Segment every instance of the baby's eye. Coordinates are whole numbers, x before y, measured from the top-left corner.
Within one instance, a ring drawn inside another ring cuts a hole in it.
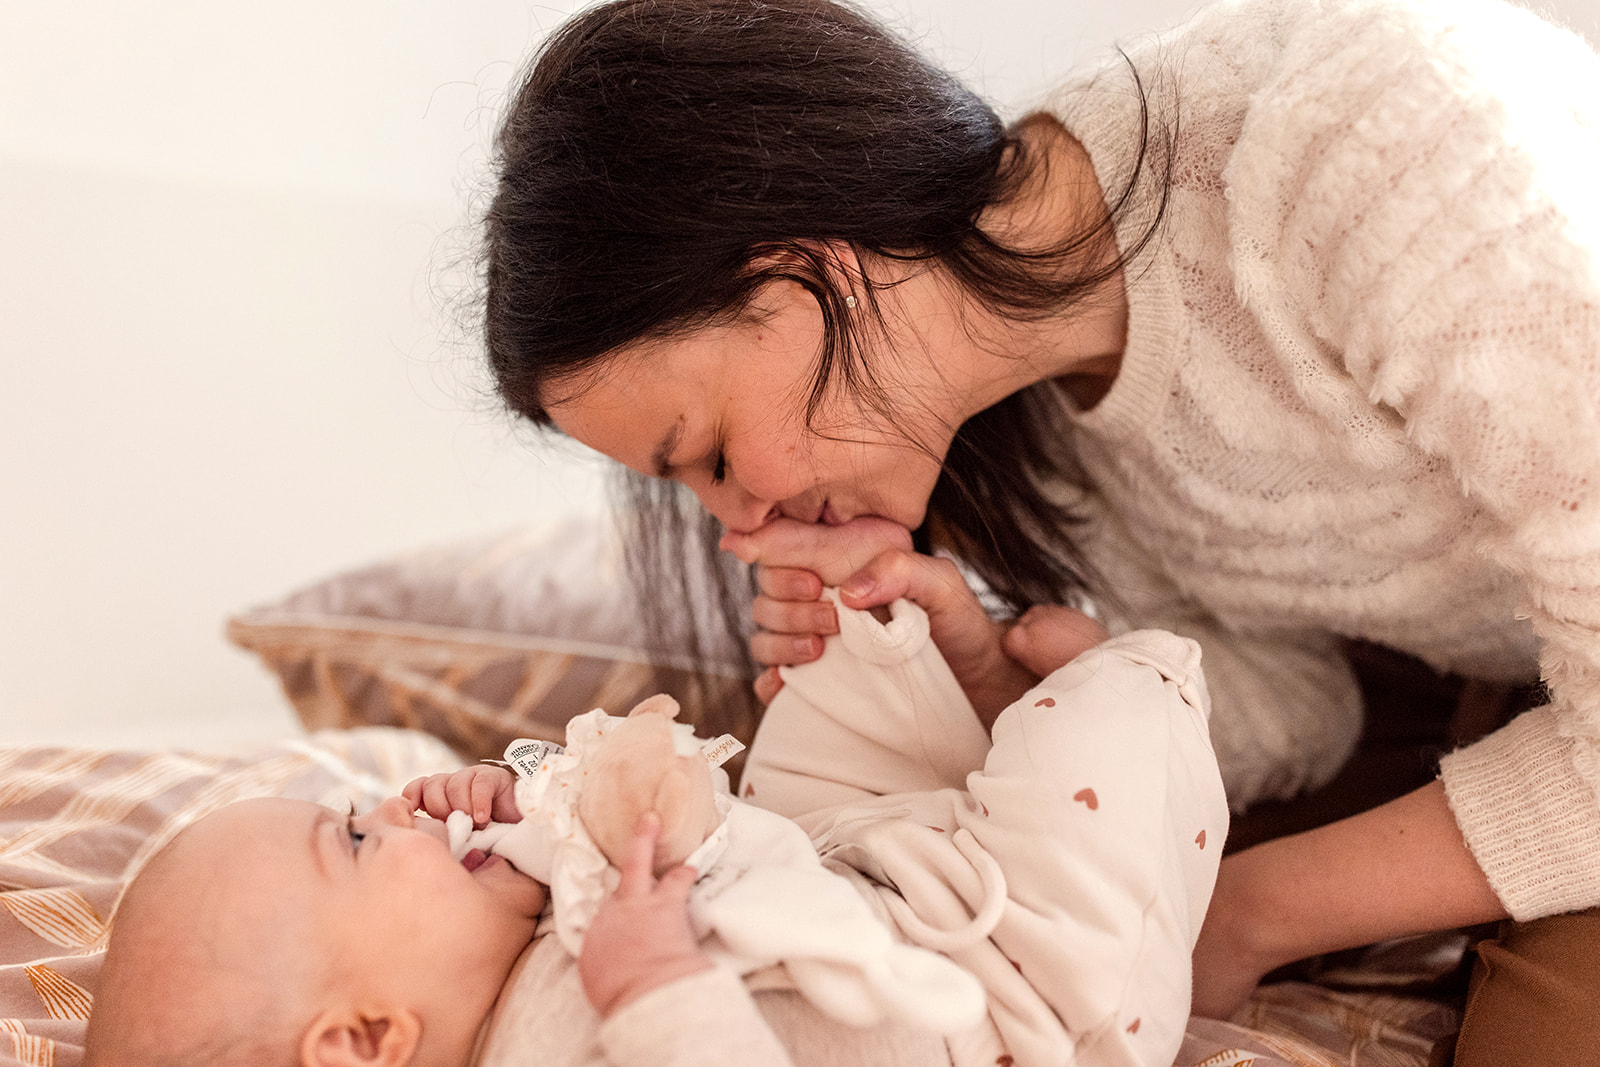
[[[365,834],[357,831],[354,825],[354,818],[353,815],[347,819],[347,833],[351,843],[352,852],[358,850],[364,840]]]

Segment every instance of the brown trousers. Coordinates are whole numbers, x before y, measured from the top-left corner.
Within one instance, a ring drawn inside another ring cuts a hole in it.
[[[1454,1067],[1595,1067],[1600,1064],[1600,912],[1599,908],[1522,923],[1503,922],[1497,937],[1480,943],[1469,989],[1465,1017],[1455,1049]]]

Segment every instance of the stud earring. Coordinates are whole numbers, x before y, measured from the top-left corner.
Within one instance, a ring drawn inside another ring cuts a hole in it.
[[[851,294],[846,296],[844,303],[847,308],[854,309],[858,303],[857,297],[853,294]]]

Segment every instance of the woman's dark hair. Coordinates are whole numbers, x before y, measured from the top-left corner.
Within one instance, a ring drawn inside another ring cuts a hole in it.
[[[781,276],[804,285],[820,306],[825,336],[810,414],[830,388],[848,387],[892,411],[892,401],[877,392],[861,341],[878,308],[870,277],[842,287],[828,247],[849,246],[865,265],[877,258],[924,261],[945,272],[968,298],[1019,321],[1056,315],[1118,271],[1138,247],[1086,275],[1067,269],[1107,242],[1147,169],[1144,148],[1108,219],[1043,250],[1008,248],[978,227],[984,210],[1007,201],[1040,167],[986,103],[891,32],[849,6],[827,0],[614,0],[574,16],[544,43],[517,89],[497,138],[497,189],[485,220],[486,341],[497,388],[512,410],[549,427],[547,405],[625,345],[680,334],[738,315],[764,285]],[[949,452],[919,542],[950,546],[1011,608],[1068,598],[1082,583],[1082,563],[1060,531],[1074,520],[1064,497],[1045,488],[1074,474],[1052,419],[1048,384],[1015,395],[964,424]],[[670,536],[638,547],[655,581],[684,571],[676,548],[694,503],[676,488],[658,484],[636,494]],[[746,607],[746,594],[723,585],[725,604],[735,612]],[[859,311],[844,303],[852,288],[867,297]],[[651,600],[671,604],[657,585]]]

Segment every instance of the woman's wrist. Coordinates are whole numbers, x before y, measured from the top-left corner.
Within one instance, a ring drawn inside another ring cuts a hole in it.
[[[1322,951],[1318,916],[1302,914],[1294,894],[1288,891],[1282,863],[1271,846],[1277,842],[1268,842],[1223,858],[1202,934],[1225,946],[1235,968],[1253,973],[1258,978],[1279,967]]]
[[[1224,858],[1195,955],[1195,1003],[1197,1012],[1226,1018],[1245,999],[1258,979],[1278,966],[1313,955],[1421,932],[1471,925],[1505,917],[1505,911],[1463,843],[1438,782],[1374,809],[1314,830],[1268,841]]]

